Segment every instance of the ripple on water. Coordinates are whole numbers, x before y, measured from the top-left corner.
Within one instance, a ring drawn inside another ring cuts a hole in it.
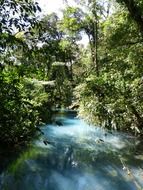
[[[29,149],[24,151],[21,155],[4,170],[0,177],[0,186],[2,190],[8,189],[9,190],[58,190],[133,190],[137,190],[141,187],[143,188],[143,170],[142,154],[135,155],[136,147],[136,139],[127,135],[119,133],[112,133],[105,132],[105,130],[101,128],[89,125],[82,120],[70,117],[61,117],[59,116],[54,118],[62,122],[61,127],[53,123],[42,128],[44,135],[39,138]],[[46,145],[43,142],[46,139],[51,143]]]

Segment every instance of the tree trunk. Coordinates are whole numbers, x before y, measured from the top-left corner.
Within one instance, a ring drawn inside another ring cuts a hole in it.
[[[132,18],[134,19],[138,26],[143,36],[143,17],[142,13],[143,14],[140,7],[138,7],[136,2],[134,1],[136,0],[116,0],[119,2],[123,2],[126,6]]]
[[[95,69],[97,77],[98,75],[99,77],[99,72],[98,57],[98,24],[97,11],[96,2],[93,2],[92,10],[93,18],[93,28],[91,34],[91,40],[90,44],[91,48],[92,59],[93,65]]]
[[[95,23],[95,31],[96,33],[95,34],[96,41],[95,41],[95,62],[96,62],[96,72],[98,77],[99,76],[99,65],[98,65],[98,22],[97,22],[97,18],[96,18],[96,23]],[[97,16],[96,16],[97,17]]]

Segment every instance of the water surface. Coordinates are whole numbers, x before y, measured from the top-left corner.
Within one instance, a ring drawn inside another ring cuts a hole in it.
[[[27,149],[10,162],[5,167],[1,168],[0,183],[0,189],[3,190],[136,190],[143,189],[143,150],[139,149],[140,142],[132,136],[119,133],[110,133],[100,128],[89,125],[82,120],[75,117],[76,115],[72,112],[65,114],[57,114],[54,119],[56,121],[60,121],[63,126],[58,126],[55,122],[42,128],[44,134]],[[9,160],[8,155],[5,159]]]

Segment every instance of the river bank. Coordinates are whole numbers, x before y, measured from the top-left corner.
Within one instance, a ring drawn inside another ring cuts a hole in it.
[[[34,140],[30,146],[19,154],[9,162],[7,166],[1,168],[0,183],[0,189],[5,190],[40,190],[38,189],[47,190],[85,190],[89,189],[92,190],[96,189],[101,190],[108,190],[115,189],[119,190],[123,189],[130,190],[137,190],[143,188],[143,151],[139,148],[140,142],[133,136],[118,132],[110,133],[101,128],[90,126],[82,120],[76,118],[75,112],[55,113],[54,120],[62,122],[61,127],[53,123],[40,128],[45,135],[41,135],[37,140]],[[46,139],[52,143],[46,145],[43,141]],[[10,160],[8,153],[5,159]]]

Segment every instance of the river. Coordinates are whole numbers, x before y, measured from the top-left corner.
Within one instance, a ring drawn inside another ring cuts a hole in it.
[[[0,159],[1,163],[0,172],[0,189],[3,190],[139,190],[143,189],[143,149],[139,141],[135,137],[123,133],[113,132],[108,132],[101,128],[89,125],[82,120],[77,118],[75,113],[71,111],[58,113],[54,116],[55,121],[60,121],[61,124],[57,126],[57,122],[42,127],[43,134],[27,148],[19,153],[6,153],[4,160],[5,165],[2,163],[2,159]]]

